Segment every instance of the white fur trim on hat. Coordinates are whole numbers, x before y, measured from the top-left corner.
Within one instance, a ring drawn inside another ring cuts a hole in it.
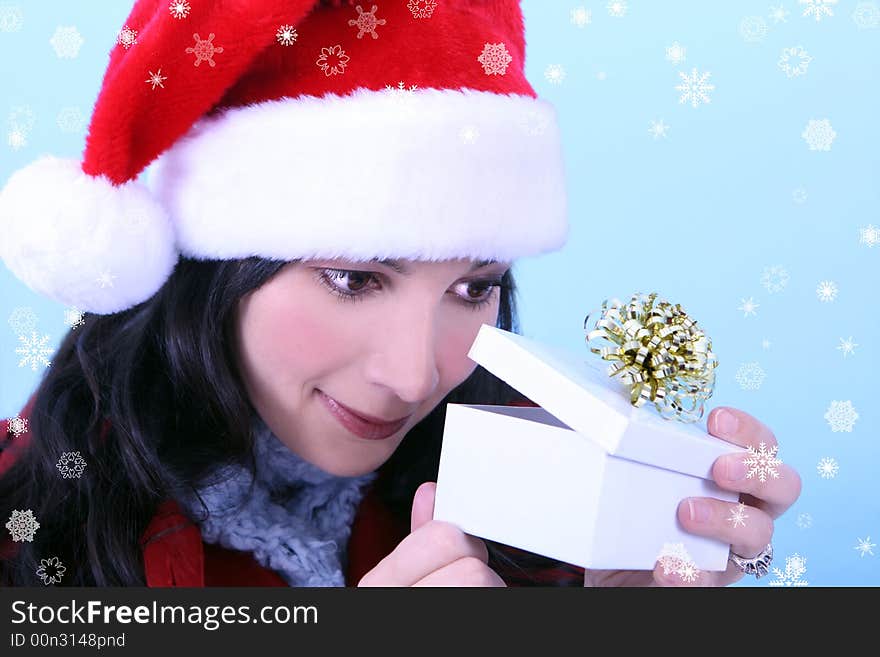
[[[178,258],[172,228],[165,212],[144,186],[134,181],[116,187],[106,177],[94,177],[84,173],[79,162],[46,156],[12,174],[0,195],[0,255],[10,270],[33,290],[81,311],[108,314],[124,310],[150,298],[162,285],[173,269]]]
[[[562,149],[554,108],[549,103],[528,96],[468,90],[391,90],[381,91],[360,89],[347,96],[285,98],[226,110],[215,116],[204,117],[148,168],[148,184],[174,221],[180,253],[203,259],[260,256],[280,259],[345,257],[363,260],[386,257],[438,260],[472,257],[505,260],[556,250],[565,243],[568,231]]]

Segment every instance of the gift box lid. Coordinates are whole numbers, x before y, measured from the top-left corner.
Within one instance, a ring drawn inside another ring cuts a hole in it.
[[[602,367],[607,364],[586,349],[585,355],[547,344],[483,323],[468,354],[470,358],[529,398],[570,428],[598,445],[611,455],[709,479],[713,462],[719,455],[749,451],[711,436],[701,422],[691,423],[663,418],[650,401],[639,407],[632,406],[629,386],[618,378],[610,377]]]

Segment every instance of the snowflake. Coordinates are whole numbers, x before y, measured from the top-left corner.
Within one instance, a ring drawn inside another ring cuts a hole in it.
[[[701,101],[708,104],[711,101],[707,93],[715,89],[715,86],[707,82],[707,78],[712,74],[708,72],[698,75],[697,69],[693,68],[690,76],[680,71],[679,74],[683,82],[674,88],[682,93],[678,103],[690,102],[694,108],[698,107]]]
[[[113,287],[113,280],[117,277],[108,270],[103,270],[95,280],[98,282],[101,288]]]
[[[685,582],[692,582],[696,580],[699,572],[683,544],[679,543],[672,544],[666,543],[658,555],[657,560],[663,569],[664,576],[673,573],[679,575]]]
[[[495,44],[485,43],[483,51],[476,59],[483,65],[486,75],[505,75],[507,67],[512,60],[512,58],[508,52],[504,43],[499,43]]]
[[[19,150],[27,145],[27,138],[25,133],[19,129],[11,129],[7,135],[7,142],[10,148],[15,151]]]
[[[28,431],[28,418],[22,418],[17,415],[8,419],[7,425],[8,431],[12,433],[15,438],[19,437]]]
[[[284,46],[290,46],[297,40],[298,34],[295,28],[290,25],[281,25],[276,32],[276,39],[278,43]]]
[[[814,15],[816,22],[820,21],[823,15],[833,16],[832,6],[837,4],[838,0],[798,0],[798,4],[805,5],[803,16],[807,16]]]
[[[469,125],[462,128],[459,134],[461,139],[463,143],[467,144],[471,144],[475,143],[479,136],[479,131],[474,125]]]
[[[778,66],[789,78],[793,77],[797,77],[806,73],[809,64],[813,58],[800,46],[796,46],[791,48],[784,48],[778,62]]]
[[[666,138],[669,127],[668,124],[667,126],[661,118],[659,121],[652,121],[649,129],[649,133],[652,134],[655,140],[661,137]]]
[[[854,342],[851,335],[846,341],[841,336],[840,340],[841,344],[835,348],[843,352],[844,357],[846,357],[850,354],[853,354],[855,347],[860,346]]]
[[[0,32],[7,32],[7,33],[19,31],[22,27],[23,21],[23,15],[21,10],[18,6],[0,5]]]
[[[544,74],[546,79],[553,84],[561,84],[566,77],[566,73],[563,67],[558,64],[552,64],[547,67]]]
[[[322,48],[321,53],[316,63],[324,72],[327,77],[338,74],[343,74],[346,65],[350,58],[343,50],[340,44],[329,48]]]
[[[373,5],[370,12],[364,12],[361,5],[357,5],[356,9],[358,13],[358,18],[349,20],[348,23],[349,26],[357,26],[359,31],[357,37],[360,40],[365,33],[370,33],[373,39],[377,39],[378,35],[374,29],[378,26],[386,24],[386,19],[376,19],[375,13],[377,10],[377,5]]]
[[[399,81],[397,85],[393,87],[389,85],[385,86],[386,91],[391,95],[396,107],[402,115],[410,114],[413,110],[413,103],[418,86],[413,84],[407,87],[403,81]]]
[[[746,42],[754,43],[763,40],[767,33],[767,26],[765,21],[760,16],[749,16],[741,20],[739,30],[742,37]]]
[[[860,552],[860,556],[863,557],[867,554],[875,555],[872,550],[877,545],[871,542],[870,536],[868,536],[864,539],[857,539],[857,544],[854,549],[858,550]]]
[[[214,33],[210,33],[207,40],[202,40],[198,33],[194,33],[193,37],[196,43],[191,47],[186,48],[185,52],[191,54],[196,54],[196,59],[193,66],[198,67],[202,61],[207,61],[212,68],[216,65],[212,58],[215,53],[222,54],[224,49],[213,45]]]
[[[76,58],[85,39],[83,39],[75,26],[58,26],[49,42],[52,46],[59,58]]]
[[[839,466],[837,460],[832,457],[823,457],[817,465],[817,470],[821,477],[825,479],[835,478],[839,471]]]
[[[836,136],[836,132],[833,129],[828,119],[816,120],[810,119],[801,136],[802,136],[808,144],[810,150],[830,151],[832,143]]]
[[[744,299],[741,299],[741,305],[736,309],[744,311],[744,317],[748,317],[750,315],[756,315],[756,310],[759,306],[759,304],[753,301],[752,296],[748,300]]]
[[[768,339],[764,338],[762,341],[762,347],[765,351],[766,350],[770,349],[771,343]]]
[[[64,323],[72,329],[74,329],[78,326],[84,325],[83,312],[74,307],[72,308],[66,308],[64,312]]]
[[[859,242],[865,244],[870,248],[880,243],[880,228],[875,227],[873,224],[869,224],[866,228],[859,228],[860,236]]]
[[[78,451],[66,452],[62,454],[56,466],[61,474],[63,478],[78,478],[82,475],[87,464]]]
[[[40,527],[40,523],[36,521],[31,510],[27,509],[26,511],[13,510],[10,519],[5,525],[12,535],[13,541],[17,542],[24,541],[32,542],[36,531]]]
[[[769,17],[773,19],[774,23],[787,22],[787,17],[789,13],[781,4],[780,6],[772,7],[770,9],[770,13]]]
[[[859,30],[866,29],[875,29],[880,27],[880,8],[873,2],[859,2],[853,11],[852,18]]]
[[[132,45],[137,44],[137,31],[134,30],[125,25],[121,31],[117,35],[116,40],[118,44],[123,46],[126,50]]]
[[[758,479],[762,483],[766,481],[768,475],[774,478],[779,478],[779,473],[776,467],[782,464],[781,460],[775,457],[778,450],[778,445],[774,445],[769,451],[767,451],[765,442],[761,441],[757,450],[751,445],[748,446],[750,456],[742,462],[751,469],[747,472],[746,478],[751,478],[756,475]]]
[[[807,191],[803,188],[798,188],[792,191],[792,200],[798,204],[802,204],[806,202],[807,198]]]
[[[13,129],[17,128],[26,133],[32,130],[36,121],[36,115],[30,106],[16,106],[10,113],[7,118],[8,125]]]
[[[409,0],[407,7],[412,13],[414,18],[418,19],[423,18],[430,18],[436,6],[436,0]]]
[[[592,22],[592,12],[583,6],[581,6],[571,10],[570,15],[570,22],[580,28],[583,28]]]
[[[833,281],[821,281],[817,287],[816,293],[819,300],[823,302],[829,302],[834,301],[838,293],[838,289],[836,285]]]
[[[794,586],[798,587],[807,586],[808,582],[802,578],[806,571],[806,558],[796,553],[786,559],[785,571],[784,573],[778,568],[773,568],[776,579],[768,582],[768,586]]]
[[[177,19],[181,19],[185,18],[189,15],[191,8],[190,4],[185,0],[173,0],[169,6],[169,11],[172,16]]]
[[[855,423],[859,416],[852,405],[851,401],[839,401],[833,400],[823,417],[825,418],[833,432],[851,432]]]
[[[38,318],[31,307],[16,307],[10,314],[8,321],[9,326],[16,335],[22,335],[28,332],[35,330]]]
[[[60,582],[61,578],[66,570],[58,557],[52,557],[49,559],[41,559],[36,573],[42,580],[45,585],[54,584]]]
[[[58,127],[62,132],[76,134],[82,134],[86,126],[86,118],[79,107],[72,106],[63,108],[59,111],[56,117],[56,123]]]
[[[626,15],[628,9],[627,2],[620,0],[613,0],[607,3],[607,8],[609,15],[616,17],[622,17]]]
[[[520,116],[519,124],[525,134],[529,136],[538,136],[544,134],[549,124],[549,118],[544,114],[533,110],[529,110]]]
[[[44,366],[49,367],[51,363],[47,358],[54,351],[46,345],[50,339],[48,335],[38,338],[36,331],[32,331],[32,336],[30,340],[24,335],[18,336],[22,345],[16,349],[16,353],[23,356],[19,368],[28,363],[31,365],[32,371],[36,371],[38,364],[42,363]]]
[[[745,512],[745,503],[739,503],[737,507],[730,509],[731,516],[727,519],[733,523],[733,527],[736,527],[740,525],[745,526],[744,520],[749,517]]]
[[[780,265],[775,265],[764,269],[761,279],[762,286],[770,293],[776,293],[782,291],[789,281],[789,273]]]
[[[800,513],[797,517],[796,521],[796,525],[801,529],[806,529],[812,527],[812,516],[808,513]]]
[[[164,89],[163,81],[167,80],[167,76],[162,76],[160,67],[156,73],[149,71],[149,78],[144,82],[152,84],[153,91],[158,86]]]
[[[682,46],[676,41],[672,45],[666,48],[666,59],[676,65],[685,61],[686,55],[686,48]]]

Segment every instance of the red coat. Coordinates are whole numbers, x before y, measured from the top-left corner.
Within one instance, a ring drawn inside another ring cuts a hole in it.
[[[258,564],[250,552],[237,551],[203,542],[199,527],[185,516],[176,501],[170,498],[160,505],[140,539],[147,587],[264,586],[288,586],[287,582],[277,573]],[[356,586],[360,579],[394,549],[409,534],[409,526],[400,524],[383,504],[374,489],[375,480],[367,488],[355,515],[348,547],[348,564],[346,574],[346,586]],[[582,586],[584,569],[550,559],[544,559],[540,567],[529,572],[536,582],[526,582],[513,573],[498,572],[509,586],[533,584],[557,586]],[[30,431],[14,438],[5,419],[0,421],[0,439],[5,439],[0,458],[0,477],[30,440]],[[17,547],[10,537],[4,537],[5,541],[0,543],[0,558],[8,558],[16,553]],[[34,402],[33,395],[18,417],[28,418]],[[509,555],[526,554],[512,547],[504,547]],[[536,406],[528,400],[511,405]]]

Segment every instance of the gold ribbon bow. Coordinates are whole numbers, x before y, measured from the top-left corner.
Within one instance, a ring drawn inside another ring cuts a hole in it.
[[[717,361],[711,347],[711,341],[681,307],[657,298],[657,292],[646,295],[637,292],[626,306],[617,299],[605,300],[594,328],[589,326],[593,311],[584,320],[585,340],[591,351],[607,361],[614,361],[607,371],[610,377],[618,376],[630,386],[630,401],[636,408],[648,401],[652,401],[665,419],[677,419],[684,422],[695,422],[702,418],[705,402],[713,393]],[[612,346],[593,346],[592,341],[602,339]]]

